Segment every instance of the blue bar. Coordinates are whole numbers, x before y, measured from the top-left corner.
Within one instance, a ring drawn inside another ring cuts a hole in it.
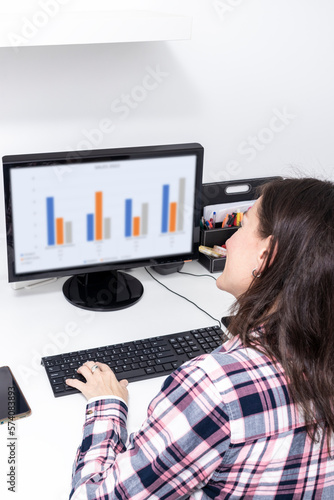
[[[54,205],[54,198],[49,196],[46,200],[47,208],[47,234],[48,244],[49,246],[54,245],[55,245],[55,226]]]
[[[125,202],[125,237],[131,237],[132,235],[132,199],[126,199]]]
[[[87,241],[94,241],[94,214],[87,214]]]
[[[169,194],[170,186],[168,185],[163,185],[163,190],[162,211],[162,226],[161,230],[163,234],[168,232],[168,225],[169,205]]]

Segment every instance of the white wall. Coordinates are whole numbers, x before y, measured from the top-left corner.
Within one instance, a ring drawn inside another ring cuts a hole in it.
[[[334,177],[334,163],[331,138],[334,122],[333,88],[334,6],[330,0],[193,0],[68,0],[62,9],[95,8],[146,9],[193,16],[193,37],[191,41],[81,46],[0,48],[0,155],[61,150],[175,143],[198,141],[205,147],[204,182],[294,173],[296,168],[310,175]],[[159,67],[163,74],[156,89],[148,92],[146,98],[136,108],[115,112],[116,100],[134,91],[148,72]],[[1,10],[17,10],[30,19],[39,8],[41,0],[0,0]],[[105,118],[114,122],[114,131],[107,133],[96,133],[97,128]],[[1,202],[0,235],[4,235],[3,208]]]

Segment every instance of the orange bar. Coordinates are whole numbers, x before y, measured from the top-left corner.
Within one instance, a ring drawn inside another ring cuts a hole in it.
[[[59,245],[65,244],[64,243],[64,219],[62,218],[56,218],[56,244]]]
[[[169,232],[175,232],[176,230],[176,224],[177,206],[177,202],[174,202],[170,203],[170,208],[169,227]]]
[[[140,217],[134,217],[133,220],[133,236],[139,236],[140,234]]]
[[[102,212],[103,194],[102,192],[96,192],[95,195],[95,239],[98,240],[102,240],[103,238],[103,216]]]

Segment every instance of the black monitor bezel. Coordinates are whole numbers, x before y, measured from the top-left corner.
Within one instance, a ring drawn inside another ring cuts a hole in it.
[[[3,168],[7,251],[8,279],[9,283],[84,274],[92,272],[122,270],[140,267],[155,266],[172,262],[184,262],[198,259],[198,250],[200,235],[200,229],[199,224],[201,212],[201,199],[203,168],[204,149],[199,143],[179,144],[102,149],[94,150],[73,151],[14,155],[7,155],[2,158]],[[192,245],[191,251],[187,253],[154,257],[129,261],[119,261],[112,263],[97,264],[88,266],[80,266],[63,268],[51,270],[45,270],[16,274],[15,269],[15,247],[13,227],[13,218],[11,198],[10,170],[17,168],[36,166],[68,166],[74,163],[79,164],[94,161],[104,160],[116,161],[127,159],[155,158],[179,156],[189,156],[196,155],[196,165],[194,211]]]

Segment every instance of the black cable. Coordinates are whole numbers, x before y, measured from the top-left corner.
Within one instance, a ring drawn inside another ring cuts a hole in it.
[[[187,272],[182,271],[178,270],[180,271],[176,271],[180,274],[182,274],[198,277],[209,277],[215,280],[216,282],[217,280],[218,279],[213,276],[208,274],[200,274],[200,275]]]
[[[201,311],[203,312],[216,322],[218,322],[220,329],[221,327],[221,321],[217,319],[212,316],[206,311],[197,305],[197,304],[186,297],[172,290],[152,275],[147,268],[146,266],[145,268],[146,272],[158,283],[172,293],[180,297],[194,305]],[[192,274],[190,273],[180,273],[183,274]],[[192,275],[195,276],[201,276],[199,275]],[[210,276],[208,275],[202,275],[205,276]]]

